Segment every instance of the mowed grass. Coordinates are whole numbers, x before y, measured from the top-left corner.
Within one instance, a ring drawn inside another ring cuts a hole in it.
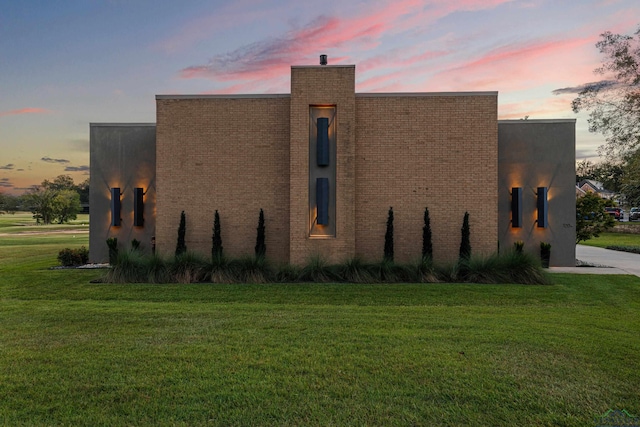
[[[606,248],[610,246],[625,246],[640,247],[640,234],[612,233],[603,233],[598,237],[579,243],[585,245]]]
[[[36,236],[0,237],[0,425],[104,425],[325,426],[329,425],[568,426],[596,425],[595,418],[611,408],[640,414],[640,401],[638,397],[640,346],[640,279],[632,276],[553,275],[553,286],[446,284],[408,285],[299,284],[243,285],[117,285],[89,283],[104,272],[80,270],[51,270],[60,248],[87,245],[87,236]]]
[[[18,212],[14,214],[0,214],[0,234],[38,233],[60,232],[61,231],[70,232],[75,231],[82,232],[80,231],[88,232],[89,228],[89,214],[78,214],[77,219],[65,224],[47,224],[49,225],[38,224],[34,218],[32,213],[26,212]]]

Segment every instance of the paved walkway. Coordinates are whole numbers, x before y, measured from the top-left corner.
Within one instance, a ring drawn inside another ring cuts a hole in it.
[[[583,245],[576,245],[576,259],[592,265],[605,267],[554,267],[550,268],[550,272],[568,272],[582,274],[628,274],[640,276],[640,254],[609,250],[601,248]]]

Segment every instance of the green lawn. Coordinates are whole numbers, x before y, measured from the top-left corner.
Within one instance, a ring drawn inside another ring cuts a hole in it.
[[[446,284],[413,285],[208,285],[110,285],[89,283],[103,273],[98,271],[50,269],[60,248],[87,245],[88,235],[0,236],[0,425],[118,425],[311,426],[315,425],[596,426],[595,417],[612,408],[640,414],[638,394],[640,347],[640,278],[625,276],[554,275],[554,286]]]
[[[598,247],[605,248],[609,246],[633,246],[640,247],[640,234],[609,233],[602,233],[599,237],[590,239],[586,241],[580,243],[580,244]]]

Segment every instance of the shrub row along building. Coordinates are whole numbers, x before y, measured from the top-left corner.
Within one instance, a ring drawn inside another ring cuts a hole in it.
[[[94,123],[90,124],[91,187],[90,258],[94,263],[108,260],[107,238],[117,237],[123,248],[136,238],[147,251],[173,254],[181,212],[187,214],[186,243],[188,250],[210,254],[214,211],[219,210],[225,255],[236,256],[253,254],[259,210],[264,209],[268,260],[301,264],[316,254],[336,263],[356,256],[371,261],[382,259],[388,209],[394,207],[395,261],[412,261],[421,256],[424,207],[430,208],[434,262],[449,262],[457,260],[464,213],[469,212],[473,255],[487,255],[513,247],[515,241],[525,241],[525,250],[538,255],[541,242],[551,243],[551,266],[575,265],[575,120],[497,120],[498,92],[410,93],[355,93],[355,65],[291,66],[291,94],[270,95],[156,95],[157,120],[155,124]]]

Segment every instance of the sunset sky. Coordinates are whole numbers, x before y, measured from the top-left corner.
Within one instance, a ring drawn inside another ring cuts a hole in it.
[[[328,54],[330,64],[356,64],[356,92],[499,91],[499,119],[578,118],[576,157],[597,159],[596,149],[604,141],[600,135],[587,133],[586,114],[575,115],[569,106],[578,85],[603,79],[592,72],[603,60],[594,45],[603,31],[632,34],[640,23],[640,0],[477,0],[313,1],[296,0],[170,1],[147,0],[75,1],[4,1],[0,10],[0,192],[19,194],[32,185],[68,173],[79,183],[89,175],[89,122],[155,122],[155,94],[192,94],[289,93],[290,65],[317,65],[319,53]]]

